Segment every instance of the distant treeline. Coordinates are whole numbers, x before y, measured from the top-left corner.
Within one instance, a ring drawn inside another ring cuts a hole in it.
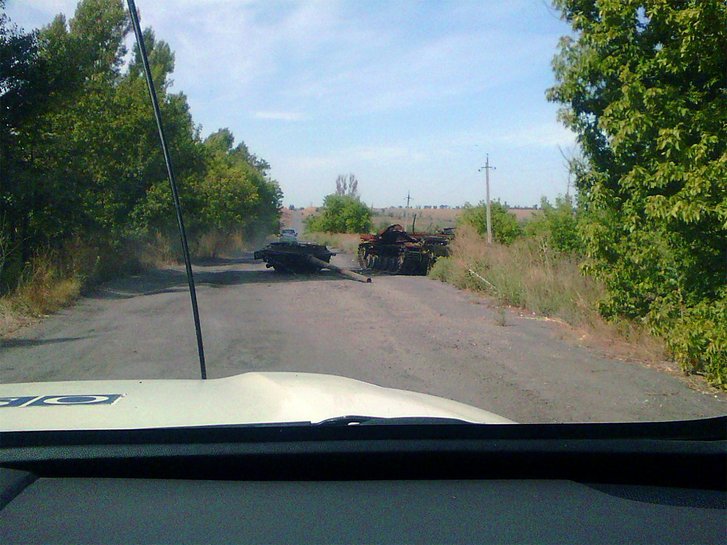
[[[0,177],[0,291],[12,289],[35,254],[49,251],[61,254],[66,246],[80,243],[99,248],[99,256],[112,255],[128,243],[163,236],[174,237],[175,218],[164,163],[137,47],[129,55],[124,43],[131,27],[122,0],[81,0],[72,19],[59,15],[46,27],[29,32],[18,29],[4,13],[4,0],[0,2]],[[145,28],[144,36],[179,186],[186,223],[192,239],[213,232],[224,235],[234,231],[247,236],[277,230],[282,193],[277,183],[268,177],[269,164],[251,153],[243,142],[235,147],[232,132],[223,128],[203,140],[191,114],[185,94],[170,92],[175,57],[168,44],[156,38],[151,28]]]

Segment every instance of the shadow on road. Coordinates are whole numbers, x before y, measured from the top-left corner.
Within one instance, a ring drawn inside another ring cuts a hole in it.
[[[93,337],[94,336],[84,336],[82,337],[69,337],[45,339],[24,339],[20,338],[8,339],[0,339],[0,348],[30,347],[51,344],[70,342]]]
[[[271,269],[259,270],[204,270],[210,266],[220,266],[220,261],[215,259],[214,264],[196,265],[194,275],[195,283],[198,288],[210,287],[217,288],[226,286],[261,283],[271,284],[282,283],[339,280],[343,279],[339,274],[326,270],[311,274],[282,274]],[[188,291],[185,271],[166,269],[125,278],[98,288],[87,296],[98,299],[127,299],[141,296],[145,296]],[[230,264],[227,259],[223,264]]]

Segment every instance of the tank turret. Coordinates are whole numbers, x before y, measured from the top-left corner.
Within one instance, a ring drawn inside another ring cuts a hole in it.
[[[358,250],[358,257],[360,265],[364,268],[388,272],[394,274],[419,275],[425,275],[434,263],[437,258],[448,255],[448,245],[451,235],[443,234],[407,233],[400,224],[393,224],[374,235],[362,235]]]

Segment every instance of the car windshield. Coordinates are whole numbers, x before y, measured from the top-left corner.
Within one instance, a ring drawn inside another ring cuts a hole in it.
[[[0,408],[0,430],[121,428],[288,422],[370,424],[414,418],[421,422],[527,423],[663,421],[703,418],[727,414],[726,153],[724,79],[727,9],[721,0],[682,3],[554,0],[419,2],[293,1],[205,2],[96,0],[0,1]]]

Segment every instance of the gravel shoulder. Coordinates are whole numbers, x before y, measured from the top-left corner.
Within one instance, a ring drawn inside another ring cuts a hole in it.
[[[508,313],[503,327],[500,312],[487,299],[423,277],[376,276],[371,284],[358,283],[325,271],[316,276],[289,276],[277,274],[247,256],[195,265],[209,377],[216,378],[251,371],[294,371],[336,374],[385,386],[434,394],[474,405],[520,422],[635,421],[685,419],[727,414],[727,395],[695,391],[682,380],[661,371],[607,357],[563,339],[559,324]],[[0,382],[18,382],[99,379],[198,378],[195,339],[183,270],[175,268],[120,279],[104,286],[67,309],[0,342]],[[338,265],[350,265],[350,257],[338,255]]]

